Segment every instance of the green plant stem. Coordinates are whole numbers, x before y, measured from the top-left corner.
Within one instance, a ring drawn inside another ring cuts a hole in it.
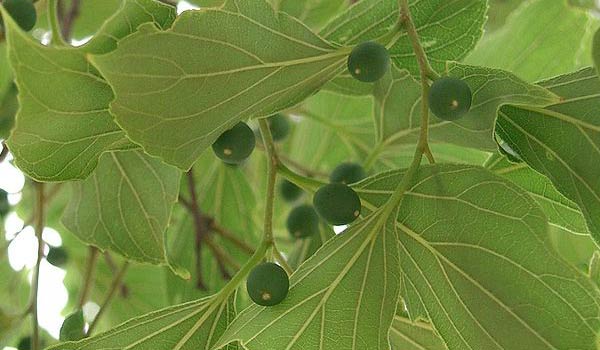
[[[275,188],[278,166],[280,162],[279,158],[275,149],[275,145],[266,119],[260,119],[259,124],[268,160],[268,175],[265,212],[264,225],[264,239],[271,245],[274,243],[272,222],[273,218],[274,206]]]
[[[413,21],[408,4],[408,0],[398,0],[400,11],[399,25],[406,30],[408,36],[419,65],[422,77],[433,80],[438,78],[439,76],[431,66],[427,58],[427,56],[420,42],[419,36]]]
[[[48,0],[47,5],[48,3],[48,9],[47,14],[48,12],[49,23],[51,31],[51,44],[58,46],[64,46],[65,44],[61,33],[62,33],[59,22],[58,17],[58,0]]]
[[[419,139],[413,160],[402,180],[394,192],[390,197],[384,208],[384,213],[383,217],[387,217],[401,202],[406,192],[411,185],[421,164],[424,155],[428,158],[430,163],[435,163],[435,161],[428,144],[429,116],[428,96],[430,87],[427,80],[433,70],[430,65],[421,44],[409,10],[408,0],[399,0],[400,10],[400,22],[406,30],[416,56],[420,71],[422,87],[421,120]]]
[[[293,171],[286,166],[282,163],[279,163],[277,167],[277,172],[289,181],[309,192],[312,193],[316,192],[317,189],[326,184],[325,182],[312,178],[301,175]]]
[[[431,164],[435,163],[433,155],[429,147],[428,141],[429,123],[429,92],[430,86],[427,80],[433,75],[437,75],[431,67],[425,52],[420,42],[420,40],[409,10],[408,0],[399,0],[400,12],[400,20],[406,30],[419,66],[422,87],[421,116],[421,123],[420,134],[417,148],[420,149],[421,155],[425,155]]]
[[[78,304],[78,308],[81,309],[84,305],[88,299],[95,273],[95,269],[99,253],[99,251],[96,247],[90,246],[88,249],[88,255],[84,277],[84,283],[81,289]]]
[[[293,274],[293,270],[276,246],[272,246],[272,251],[274,258],[281,266],[287,273],[289,275]]]
[[[44,184],[38,182],[34,182],[36,197],[36,202],[35,212],[36,214],[34,228],[37,239],[38,245],[36,264],[33,273],[31,289],[31,294],[29,310],[32,316],[32,350],[39,350],[40,346],[38,312],[37,302],[38,300],[40,265],[44,252],[43,231],[45,223],[44,192]]]
[[[87,335],[89,337],[97,326],[99,321],[103,315],[106,311],[116,292],[120,287],[129,266],[129,262],[127,261],[123,263],[121,268],[117,274],[114,278],[112,282],[109,290],[96,316],[90,326],[88,330]]]

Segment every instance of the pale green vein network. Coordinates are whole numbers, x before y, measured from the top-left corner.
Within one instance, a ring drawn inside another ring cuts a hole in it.
[[[215,297],[211,297],[163,309],[128,321],[108,331],[93,337],[77,342],[70,342],[59,344],[50,348],[54,350],[106,350],[111,349],[134,350],[209,350],[228,325],[232,314],[235,314],[233,301],[216,302]]]
[[[429,59],[435,69],[442,72],[446,61],[462,59],[475,45],[483,34],[483,27],[486,18],[487,6],[487,0],[410,0],[409,5],[416,28]],[[399,17],[398,0],[364,0],[357,3],[329,23],[321,32],[325,38],[341,44],[352,45],[369,40],[384,39],[392,31]],[[409,70],[413,75],[418,75],[418,68],[412,47],[404,31],[392,44],[390,51],[392,57],[397,67]]]
[[[271,308],[252,306],[242,312],[217,344],[216,348],[238,339],[246,349],[292,350],[297,349],[389,349],[388,333],[396,307],[399,289],[398,263],[396,233],[390,225],[394,218],[385,218],[379,213],[374,213],[354,225],[341,235],[332,239],[292,275],[290,293],[283,303]]]
[[[589,230],[596,242],[600,241],[600,183],[597,176],[600,172],[600,125],[599,120],[600,80],[592,67],[541,83],[563,98],[561,102],[545,108],[521,107],[505,106],[499,114],[498,127],[499,135],[535,170],[548,177],[560,192],[578,205],[586,219]]]
[[[172,208],[177,199],[179,189],[180,171],[146,155],[140,151],[124,151],[122,152],[109,152],[102,155],[97,168],[88,179],[73,184],[73,198],[65,210],[63,222],[68,229],[85,242],[103,249],[112,250],[130,259],[142,262],[157,264],[168,264],[166,257],[164,243],[164,234],[169,223]]]
[[[93,61],[115,90],[116,98],[110,107],[118,123],[132,140],[142,146],[147,152],[183,169],[188,169],[200,155],[221,133],[241,120],[269,115],[298,103],[313,93],[342,70],[348,53],[346,49],[339,49],[325,41],[295,19],[283,13],[275,13],[265,0],[249,1],[229,0],[220,8],[211,8],[185,12],[176,20],[171,29],[162,31],[151,25],[144,26],[139,32],[122,40],[115,52],[102,56],[94,56]]]
[[[483,169],[465,166],[443,166],[421,167],[417,181],[407,193],[400,208],[398,224],[404,281],[416,292],[420,303],[414,306],[415,300],[407,300],[409,313],[422,308],[438,333],[450,350],[477,349],[535,350],[540,349],[596,349],[596,334],[600,325],[600,300],[597,288],[584,276],[559,257],[552,247],[547,235],[547,221],[540,209],[527,193],[504,179]],[[358,185],[363,202],[373,206],[381,205],[394,188],[403,173],[395,171],[379,175]]]
[[[109,52],[115,44],[104,39],[108,36],[113,41],[131,33],[139,24],[155,20],[161,24],[169,23],[174,18],[174,9],[150,0],[126,0],[122,8],[100,29],[99,35],[82,48],[68,48],[43,46],[21,30],[6,16],[9,55],[19,93],[20,110],[17,115],[15,127],[8,141],[18,167],[33,178],[42,181],[62,181],[86,178],[94,169],[101,154],[107,150],[128,149],[134,147],[126,138],[123,132],[114,122],[108,108],[113,96],[111,88],[88,62],[86,52]]]
[[[456,121],[446,121],[433,116],[430,125],[430,139],[435,142],[448,143],[490,151],[497,151],[494,131],[498,109],[506,103],[542,106],[558,102],[558,97],[542,87],[527,83],[508,72],[494,69],[464,65],[457,63],[448,63],[448,75],[463,79],[469,86],[473,93],[472,109],[462,118]],[[420,128],[420,86],[406,71],[394,70],[392,74],[385,77],[374,86],[375,102],[375,121],[378,141],[382,148],[400,144],[414,144],[417,140]]]

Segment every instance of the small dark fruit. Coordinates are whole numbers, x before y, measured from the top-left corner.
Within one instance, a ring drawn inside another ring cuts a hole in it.
[[[296,238],[306,238],[318,232],[319,228],[319,219],[317,214],[313,207],[309,205],[301,205],[293,208],[287,219],[286,224],[289,233]]]
[[[288,201],[289,202],[293,202],[297,200],[302,194],[302,189],[293,183],[287,180],[283,180],[280,184],[280,193],[284,200]]]
[[[26,31],[30,31],[34,27],[37,20],[37,15],[35,7],[31,0],[3,0],[2,5],[22,30]],[[3,21],[0,16],[0,26],[3,26]]]
[[[364,169],[361,165],[356,163],[346,162],[338,165],[333,171],[330,176],[330,182],[335,183],[351,184],[359,181],[365,178],[366,174]]]
[[[64,248],[62,247],[51,247],[48,252],[46,259],[49,263],[57,267],[61,267],[65,265],[67,263],[68,259],[68,254]]]
[[[389,69],[391,63],[390,56],[386,48],[382,45],[376,42],[368,41],[355,46],[348,58],[347,64],[350,74],[356,79],[363,82],[375,82],[382,78]]]
[[[360,216],[361,208],[361,203],[360,199],[354,190],[345,184],[339,183],[332,183],[322,187],[314,194],[313,203],[318,214],[329,223],[333,225],[345,225],[350,223]]]
[[[281,114],[276,114],[271,117],[267,119],[268,124],[274,141],[280,141],[284,139],[288,136],[291,127],[289,119],[285,115]]]
[[[429,106],[431,110],[438,118],[446,120],[455,120],[461,118],[470,110],[472,101],[472,93],[470,87],[461,79],[450,77],[445,77],[435,80],[429,92]]]
[[[212,147],[215,155],[228,164],[240,164],[252,154],[256,144],[255,136],[251,128],[247,124],[240,122],[230,129],[221,134],[217,140],[213,143]]]
[[[250,297],[256,304],[263,306],[273,306],[282,302],[287,296],[289,289],[289,277],[283,268],[276,264],[271,262],[266,262],[260,264],[253,268],[248,277],[247,282],[247,290]]]

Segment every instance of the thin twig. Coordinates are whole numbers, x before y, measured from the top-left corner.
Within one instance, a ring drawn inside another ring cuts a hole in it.
[[[260,119],[259,124],[268,160],[267,190],[266,197],[267,199],[265,207],[264,230],[264,237],[268,244],[272,246],[274,243],[273,230],[273,222],[275,187],[277,175],[277,170],[280,162],[268,123],[265,119]]]
[[[247,253],[251,255],[255,252],[255,249],[247,243],[242,240],[231,232],[224,228],[219,225],[213,220],[210,225],[211,230],[212,230],[219,235],[224,238],[231,242],[239,248]]]
[[[40,345],[39,330],[38,313],[37,300],[38,302],[39,279],[41,262],[44,252],[43,231],[45,223],[44,196],[44,185],[38,182],[34,182],[35,192],[36,192],[35,223],[35,233],[37,238],[38,246],[36,263],[33,275],[31,289],[30,309],[29,310],[32,316],[32,324],[33,328],[32,345],[32,350],[40,350]]]
[[[83,288],[80,289],[80,294],[78,304],[78,308],[81,309],[84,305],[88,299],[95,273],[95,269],[99,252],[97,248],[89,245],[88,251],[88,255],[84,275],[84,279]]]
[[[110,268],[112,273],[115,274],[118,272],[118,267],[116,263],[109,252],[108,251],[103,254],[106,263],[109,267]],[[129,290],[126,284],[123,282],[120,287],[120,293],[122,297],[126,298],[129,294]]]
[[[195,179],[191,168],[186,175],[187,176],[189,191],[190,193],[189,210],[194,222],[195,234],[195,265],[197,276],[196,285],[198,289],[207,290],[203,277],[202,262],[202,243],[209,230],[206,222],[203,218],[200,211],[198,201],[196,190]]]
[[[98,324],[101,317],[106,311],[115,294],[115,293],[120,286],[129,266],[129,262],[125,261],[122,266],[118,273],[113,280],[110,287],[109,291],[100,307],[99,311],[91,324],[88,330],[87,335],[89,337]]]
[[[71,0],[71,6],[68,13],[61,18],[62,22],[62,36],[65,41],[70,42],[71,39],[73,26],[75,21],[79,15],[80,11],[81,0]],[[65,1],[61,1],[61,4]]]
[[[62,186],[62,184],[58,183],[60,184],[55,184],[44,196],[45,203],[45,208],[47,208],[56,195],[58,193]],[[32,214],[23,224],[21,228],[16,232],[14,233],[12,238],[8,242],[12,242],[18,235],[24,231],[24,229],[33,224],[35,219],[35,214]]]

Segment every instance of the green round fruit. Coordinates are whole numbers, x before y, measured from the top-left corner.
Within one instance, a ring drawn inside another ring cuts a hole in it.
[[[284,200],[288,202],[293,202],[300,198],[302,194],[302,189],[293,183],[289,181],[284,179],[280,184],[280,193]]]
[[[289,233],[296,238],[306,238],[318,232],[319,228],[319,219],[317,214],[313,207],[309,205],[301,205],[294,208],[289,215],[286,222],[286,226]]]
[[[333,171],[330,176],[330,182],[334,183],[338,183],[351,184],[359,181],[365,178],[366,174],[364,168],[360,164],[347,162],[339,164]]]
[[[32,346],[32,341],[31,337],[28,336],[26,337],[21,338],[17,346],[17,349],[20,350],[31,350]]]
[[[272,137],[274,141],[280,141],[286,138],[290,131],[291,127],[289,119],[285,115],[277,114],[267,119],[270,131],[271,131]]]
[[[252,154],[256,144],[255,136],[251,128],[243,122],[240,122],[230,129],[221,134],[217,140],[213,143],[212,147],[215,155],[228,164],[240,164]]]
[[[37,15],[35,7],[30,0],[3,0],[2,5],[11,16],[15,22],[19,25],[19,27],[25,31],[30,31],[34,27],[37,20]],[[3,26],[3,21],[0,16],[0,26]]]
[[[57,267],[61,267],[65,265],[68,260],[68,254],[64,248],[62,247],[51,247],[46,257],[46,260],[51,264]]]
[[[319,215],[329,223],[333,225],[345,225],[351,223],[360,215],[361,209],[361,203],[360,199],[354,190],[345,184],[339,183],[333,183],[321,187],[315,194],[313,200],[314,207]]]
[[[283,268],[274,263],[266,262],[267,263],[262,263],[253,268],[248,277],[247,282],[247,290],[250,297],[256,304],[263,306],[273,306],[282,302],[287,296],[289,289],[289,277]]]
[[[434,115],[441,119],[448,120],[456,120],[463,116],[470,110],[472,101],[472,93],[470,87],[461,79],[450,77],[445,77],[435,80],[429,92],[429,106]]]
[[[375,82],[382,78],[389,69],[391,62],[389,53],[385,47],[378,43],[369,41],[360,44],[355,47],[349,55],[347,64],[350,74],[356,79],[363,82]]]

